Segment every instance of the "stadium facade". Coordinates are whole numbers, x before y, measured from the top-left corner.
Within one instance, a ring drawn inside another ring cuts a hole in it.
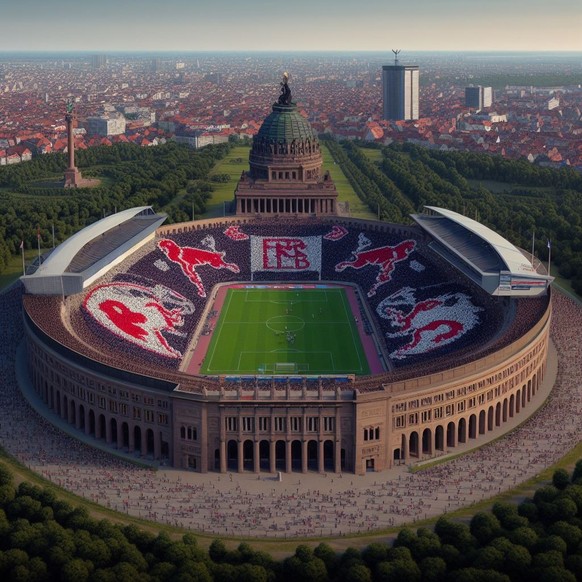
[[[37,271],[22,277],[27,358],[31,381],[49,420],[57,415],[77,431],[118,450],[193,471],[346,472],[361,474],[454,452],[459,444],[482,437],[528,411],[544,377],[548,355],[551,308],[548,277],[530,257],[482,225],[445,209],[429,208],[409,226],[337,217],[334,187],[325,211],[309,202],[274,204],[280,194],[310,201],[313,191],[323,191],[319,145],[305,122],[288,103],[281,102],[250,152],[251,176],[242,176],[237,193],[238,216],[163,226],[163,218],[147,207],[126,210],[88,227],[55,249]],[[195,368],[214,325],[219,297],[227,286],[267,286],[275,284],[314,287],[342,284],[356,290],[352,314],[359,326],[361,338],[382,367],[372,375],[271,373],[259,369],[202,376]],[[258,191],[267,193],[261,202],[246,202]],[[270,150],[273,131],[282,150]],[[282,100],[291,102],[287,87],[282,87]]]

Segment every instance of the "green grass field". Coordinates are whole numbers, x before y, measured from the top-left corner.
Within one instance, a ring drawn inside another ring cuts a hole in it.
[[[292,375],[297,374],[318,375],[369,374],[369,368],[345,291],[337,288],[323,289],[229,289],[210,344],[201,372],[205,374],[267,375],[278,374]]]

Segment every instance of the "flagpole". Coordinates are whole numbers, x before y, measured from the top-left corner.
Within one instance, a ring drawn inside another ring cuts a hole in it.
[[[38,227],[37,231],[37,235],[38,251],[38,267],[40,267],[41,261],[40,241],[40,230]]]
[[[26,275],[25,268],[25,267],[24,246],[23,241],[22,239],[20,247],[22,256],[22,260],[23,276]]]
[[[548,238],[548,275],[551,276],[551,242]]]

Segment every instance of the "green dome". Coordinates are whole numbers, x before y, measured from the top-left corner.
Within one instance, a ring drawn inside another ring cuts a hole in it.
[[[293,103],[289,105],[285,105],[273,104],[273,110],[265,119],[254,139],[258,141],[264,140],[268,142],[272,140],[276,142],[285,141],[290,144],[293,140],[302,141],[308,139],[312,141],[317,137],[308,121],[298,113],[296,105]]]

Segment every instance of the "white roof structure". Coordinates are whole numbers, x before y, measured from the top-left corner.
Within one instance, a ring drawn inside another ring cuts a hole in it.
[[[84,228],[69,238],[52,251],[34,273],[25,275],[20,278],[28,293],[51,295],[70,295],[79,292],[153,237],[157,228],[165,221],[166,216],[156,214],[150,205],[124,210],[102,219]]]
[[[540,273],[532,264],[531,258],[502,236],[486,226],[472,219],[450,210],[432,206],[425,206],[426,213],[411,216],[433,239],[432,248],[486,290],[493,295],[526,296],[544,295],[553,278],[544,273]]]

